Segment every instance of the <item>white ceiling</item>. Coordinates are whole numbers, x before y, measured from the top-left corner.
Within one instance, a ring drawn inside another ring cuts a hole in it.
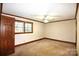
[[[29,18],[40,21],[42,21],[43,23],[44,19],[47,19],[49,22],[54,21],[63,20],[67,19],[71,19],[75,18],[76,6],[76,4],[74,3],[24,3],[26,4],[22,3],[4,3],[3,6],[3,12],[6,13],[15,15],[24,17]]]

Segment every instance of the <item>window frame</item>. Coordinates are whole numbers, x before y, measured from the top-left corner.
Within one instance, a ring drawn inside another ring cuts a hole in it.
[[[19,34],[24,33],[24,27],[23,28],[23,32],[15,32],[15,34]],[[24,26],[24,22],[22,21],[17,20],[14,22],[22,22],[23,23],[23,27]],[[15,26],[15,28],[16,28],[16,27]]]
[[[23,32],[18,32],[16,33],[15,31],[15,34],[24,34],[29,33],[33,33],[33,22],[23,21],[19,20],[15,20],[15,22],[23,22],[24,27],[23,28]],[[25,32],[25,23],[28,23],[32,25],[31,31],[32,30],[31,32]]]

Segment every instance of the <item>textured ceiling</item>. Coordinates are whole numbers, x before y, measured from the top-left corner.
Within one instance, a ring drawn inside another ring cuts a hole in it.
[[[3,12],[6,13],[15,15],[24,17],[29,18],[40,21],[44,22],[44,19],[47,19],[50,23],[52,21],[56,21],[68,19],[72,19],[75,18],[76,6],[76,4],[74,3],[24,3],[26,4],[22,3],[4,3],[3,6]]]

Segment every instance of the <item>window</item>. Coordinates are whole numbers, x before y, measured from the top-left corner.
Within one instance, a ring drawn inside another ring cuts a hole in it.
[[[32,30],[32,24],[28,23],[25,23],[25,32],[32,32],[31,28]]]
[[[15,31],[16,33],[20,32],[24,32],[24,23],[22,22],[15,22]]]
[[[33,23],[31,22],[27,22],[19,21],[15,21],[15,32],[16,34],[27,33],[32,33],[33,31]]]

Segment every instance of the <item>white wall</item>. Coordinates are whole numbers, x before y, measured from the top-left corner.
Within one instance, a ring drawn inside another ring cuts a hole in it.
[[[16,18],[18,17],[14,18],[17,20],[28,21],[33,22],[33,33],[23,34],[15,34],[15,45],[21,44],[27,42],[39,39],[44,37],[44,24],[39,22],[32,21],[20,18]]]
[[[70,20],[68,21],[63,21],[59,22],[49,23],[45,25],[45,37],[55,39],[64,41],[75,42],[76,38],[76,30],[75,26],[76,28],[76,24],[75,20]]]
[[[23,34],[16,34],[15,37],[15,45],[21,44],[27,42],[39,39],[45,37],[55,39],[64,41],[75,42],[76,40],[76,31],[75,33],[76,29],[76,20],[68,20],[70,21],[66,21],[51,23],[43,24],[43,23],[32,21],[30,22],[33,22],[33,33]],[[22,19],[23,18],[18,18],[16,17],[17,20],[27,21],[31,21],[30,20]]]

